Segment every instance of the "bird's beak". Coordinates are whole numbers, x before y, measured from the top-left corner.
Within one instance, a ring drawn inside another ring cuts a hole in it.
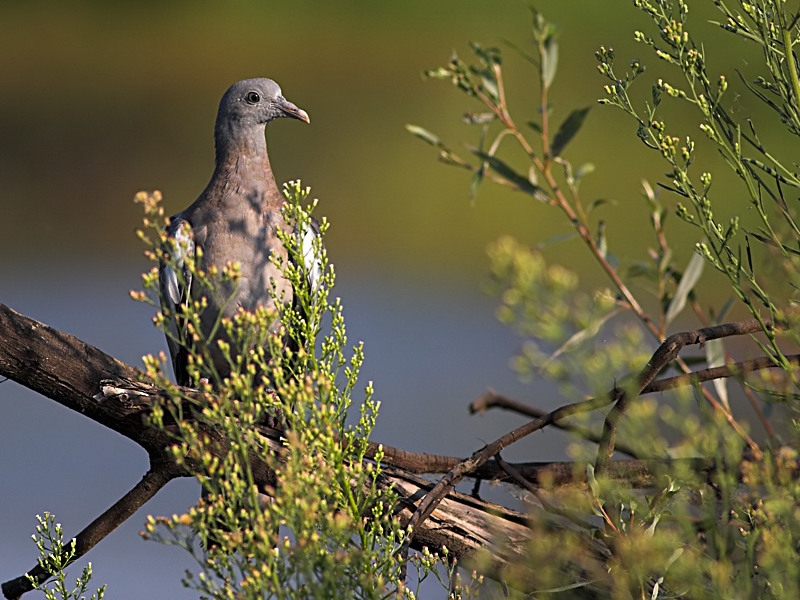
[[[307,112],[301,109],[294,104],[284,99],[281,99],[278,104],[280,110],[283,114],[283,116],[297,119],[310,124],[310,118]]]

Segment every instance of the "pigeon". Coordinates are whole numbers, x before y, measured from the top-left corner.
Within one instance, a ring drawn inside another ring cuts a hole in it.
[[[276,310],[274,297],[289,305],[293,300],[292,285],[270,258],[275,257],[284,264],[289,259],[287,251],[278,237],[278,230],[290,231],[281,213],[285,199],[275,180],[267,152],[265,126],[276,118],[291,118],[310,123],[310,118],[306,112],[284,98],[277,83],[265,77],[240,81],[231,86],[221,99],[215,125],[215,168],[207,187],[189,207],[170,218],[167,231],[169,263],[162,261],[159,271],[159,284],[163,311],[167,319],[167,341],[177,384],[184,386],[192,385],[187,368],[193,345],[186,340],[185,327],[177,315],[180,305],[206,296],[208,304],[200,316],[201,335],[207,340],[215,380],[221,382],[231,371],[230,362],[224,357],[215,340],[228,340],[218,323],[220,317],[232,317],[241,309],[252,311],[260,306]],[[211,292],[194,282],[186,264],[188,255],[196,257],[196,266],[207,273],[212,264],[220,271],[229,263],[238,263],[241,275],[235,283],[215,280],[218,289]],[[314,290],[320,277],[319,262],[313,250],[319,231],[315,221],[306,230],[293,232],[302,242],[302,253],[309,286]],[[278,331],[280,324],[277,318],[270,328],[271,333]]]

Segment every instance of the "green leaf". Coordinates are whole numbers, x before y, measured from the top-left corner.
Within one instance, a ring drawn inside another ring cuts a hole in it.
[[[607,256],[608,251],[607,244],[607,240],[605,234],[605,221],[601,219],[598,223],[596,241],[596,245],[601,256],[605,259]]]
[[[551,35],[545,41],[542,54],[542,81],[545,87],[549,88],[554,80],[557,71],[558,57],[558,45],[555,37]]]
[[[617,205],[617,201],[601,198],[597,198],[592,200],[587,207],[587,214],[591,214],[594,210],[605,204],[609,204],[613,206]]]
[[[485,172],[485,169],[483,165],[476,171],[471,179],[469,197],[472,202],[476,199],[478,190],[483,180]]]
[[[720,310],[718,315],[716,317],[716,322],[720,323],[724,322],[728,313],[735,303],[735,297],[731,296],[726,302]]]
[[[749,230],[745,230],[746,233],[762,243],[776,248],[780,248],[789,253],[800,257],[800,251],[797,250],[789,246],[783,244],[779,244],[770,237],[768,233],[761,229],[761,234]]]
[[[649,263],[641,262],[637,262],[630,265],[627,269],[626,276],[630,278],[636,278],[641,277],[650,280],[654,280],[656,277],[656,271]]]
[[[466,113],[462,119],[464,123],[472,125],[482,125],[490,123],[497,119],[497,117],[494,113],[490,112],[485,112],[483,113]]]
[[[523,50],[516,44],[506,38],[502,38],[501,41],[507,46],[516,52],[524,59],[533,65],[538,67],[538,63],[533,56],[530,55]]]
[[[486,67],[491,67],[496,64],[501,64],[501,57],[499,49],[495,47],[491,47],[485,48],[481,45],[475,42],[471,42],[470,45],[473,51],[481,60]]]
[[[454,76],[453,71],[444,67],[440,67],[433,70],[428,70],[423,73],[424,76],[428,78],[439,79],[448,79]]]
[[[671,301],[667,310],[665,318],[665,322],[667,325],[672,322],[677,315],[682,311],[685,305],[689,294],[699,280],[705,265],[705,259],[698,253],[694,253],[686,269],[683,274],[676,290],[675,295]]]
[[[725,352],[723,339],[708,340],[705,345],[705,351],[707,364],[708,368],[722,367],[725,363]],[[723,406],[730,412],[730,407],[727,386],[727,378],[713,379],[712,383]]]
[[[540,124],[534,121],[527,121],[527,123],[526,123],[529,127],[535,131],[540,134],[542,133],[542,129]]]
[[[470,151],[484,161],[499,175],[520,191],[533,195],[537,195],[542,189],[530,182],[528,178],[522,175],[517,172],[505,162],[476,148],[470,148]]]
[[[599,501],[599,497],[600,487],[598,482],[595,476],[595,472],[594,467],[590,462],[586,466],[587,483],[589,487],[591,495],[595,499]]]
[[[596,337],[601,328],[607,321],[618,313],[618,310],[613,310],[590,323],[586,328],[578,331],[571,336],[558,348],[548,358],[539,368],[543,372],[550,363],[558,358],[563,354],[572,352],[576,348],[585,342]]]
[[[537,171],[534,165],[529,166],[528,175],[528,181],[534,185],[538,185],[538,178]]]
[[[579,166],[574,175],[574,181],[577,183],[583,179],[586,176],[592,173],[595,169],[595,165],[592,163],[584,163]],[[602,200],[602,202],[607,202],[609,201]],[[597,203],[597,200],[593,201]]]
[[[579,237],[578,233],[573,231],[565,233],[557,234],[546,239],[536,244],[536,249],[542,249],[547,247],[553,245],[573,239]]]
[[[592,106],[572,111],[565,121],[560,126],[553,139],[551,146],[551,155],[555,157],[560,155],[564,149],[580,129],[591,107]]]
[[[440,149],[443,145],[439,137],[425,129],[419,126],[411,124],[406,124],[405,127],[408,132],[417,137]]]
[[[470,71],[481,79],[481,87],[489,96],[495,100],[499,99],[499,91],[495,73],[494,66],[502,64],[499,50],[493,47],[485,48],[479,44],[472,42],[471,45],[473,52],[481,59],[482,67],[471,66]]]

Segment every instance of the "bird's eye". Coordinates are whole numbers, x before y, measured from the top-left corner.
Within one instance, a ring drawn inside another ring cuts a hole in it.
[[[260,96],[257,92],[253,91],[252,91],[248,93],[247,93],[245,97],[246,102],[250,104],[256,104],[260,101],[261,97]]]

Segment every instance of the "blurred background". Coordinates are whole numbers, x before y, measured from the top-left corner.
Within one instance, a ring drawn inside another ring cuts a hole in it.
[[[142,356],[166,348],[161,335],[150,323],[151,310],[128,299],[147,263],[134,233],[142,217],[132,200],[137,190],[162,190],[169,214],[183,209],[202,191],[213,169],[213,125],[219,98],[233,81],[265,75],[278,81],[286,97],[311,114],[311,125],[285,120],[269,125],[268,138],[273,167],[279,181],[301,178],[321,201],[318,211],[332,222],[326,244],[338,274],[336,294],[342,297],[351,341],[366,342],[364,381],[373,380],[382,408],[374,440],[416,451],[466,455],[523,421],[508,414],[467,415],[467,404],[489,387],[548,409],[560,402],[552,388],[519,384],[507,364],[519,341],[494,319],[495,300],[482,294],[481,283],[487,274],[486,245],[508,232],[531,244],[571,230],[559,213],[525,197],[485,184],[474,203],[469,200],[469,175],[436,162],[436,151],[404,131],[410,122],[435,132],[457,150],[464,139],[474,144],[477,132],[461,122],[462,113],[478,108],[446,83],[424,80],[421,72],[445,64],[453,51],[470,60],[468,41],[501,46],[506,39],[523,48],[531,42],[529,8],[519,0],[408,0],[401,3],[341,2],[34,2],[0,2],[0,302],[78,337],[131,364],[140,365]],[[72,536],[127,491],[147,469],[146,454],[121,437],[7,380],[0,390],[0,581],[15,577],[34,565],[34,514],[51,511]],[[607,221],[611,251],[623,264],[642,259],[651,240],[640,182],[662,180],[663,164],[635,138],[635,124],[613,108],[595,107],[565,157],[577,165],[591,161],[597,169],[582,185],[583,200],[608,199],[600,217]],[[633,57],[656,60],[633,40],[632,31],[650,26],[628,2],[539,0],[536,6],[561,27],[559,71],[552,97],[554,122],[560,122],[575,108],[594,106],[605,82],[597,73],[594,51],[602,44],[616,48],[621,71]],[[178,583],[184,568],[190,567],[181,551],[142,541],[137,535],[146,515],[179,513],[197,499],[198,486],[190,481],[175,482],[91,553],[97,583],[109,583],[108,598],[192,598]],[[519,121],[536,119],[539,108],[534,70],[512,50],[504,50],[508,96]],[[563,460],[565,438],[548,431],[508,449],[508,460]],[[594,285],[603,283],[579,241],[557,245],[558,259]],[[723,61],[733,86],[738,85],[732,68],[749,69],[748,49],[737,43],[734,55],[709,57],[712,69]],[[724,34],[706,22],[714,13],[697,14],[694,23],[706,42],[724,42]],[[729,94],[737,109],[748,114],[754,102],[735,91]],[[674,115],[690,134],[697,132],[694,118]],[[696,234],[674,220],[670,225],[692,243]],[[684,265],[691,251],[684,248],[678,256]],[[649,81],[639,91],[649,97]]]

